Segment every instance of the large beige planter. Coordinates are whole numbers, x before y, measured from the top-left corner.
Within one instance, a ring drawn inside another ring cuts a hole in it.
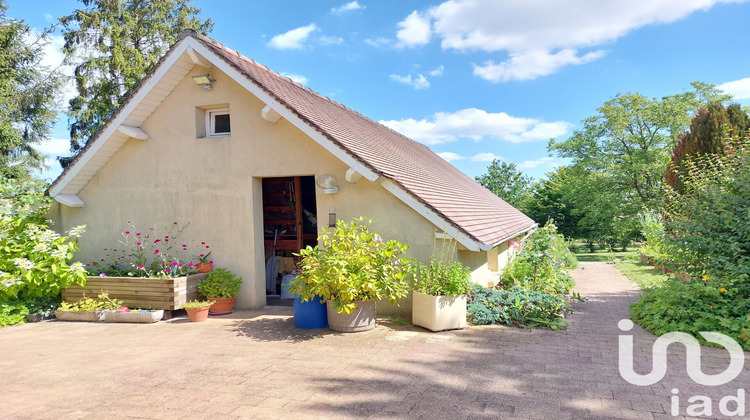
[[[59,309],[55,311],[55,317],[60,321],[90,322],[99,322],[104,320],[104,311],[64,311]]]
[[[107,277],[89,276],[85,285],[81,286],[74,284],[62,290],[62,299],[67,302],[75,302],[82,298],[84,294],[88,297],[94,297],[103,292],[107,292],[110,298],[122,300],[124,305],[131,308],[148,309],[175,310],[180,309],[183,304],[189,301],[198,299],[197,285],[206,278],[207,274],[197,274],[188,276],[166,279],[160,279],[129,277]]]
[[[432,331],[439,331],[466,328],[467,306],[467,299],[466,295],[452,297],[442,296],[433,296],[414,291],[413,294],[412,317],[412,324],[423,327]]]
[[[350,314],[338,314],[331,300],[327,300],[327,309],[328,325],[330,329],[334,331],[347,333],[352,332],[359,332],[371,330],[375,327],[376,317],[376,304],[372,301],[357,301],[358,308]]]

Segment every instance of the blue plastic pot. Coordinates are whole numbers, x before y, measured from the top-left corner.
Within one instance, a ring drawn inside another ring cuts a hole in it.
[[[303,303],[299,297],[295,298],[293,304],[294,326],[301,329],[319,329],[328,327],[328,321],[325,301],[321,305],[321,299],[317,295],[314,299]]]

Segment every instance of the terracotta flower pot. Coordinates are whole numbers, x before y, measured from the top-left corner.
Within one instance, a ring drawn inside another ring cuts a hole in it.
[[[210,307],[209,314],[212,315],[227,315],[232,313],[236,298],[210,298],[210,297],[205,299],[215,303]]]
[[[187,308],[185,309],[188,315],[191,322],[200,322],[205,321],[208,317],[209,311],[209,307],[205,307],[201,308]]]
[[[197,267],[198,273],[207,273],[211,272],[212,267],[212,263],[204,262],[200,262],[195,265],[196,269]]]

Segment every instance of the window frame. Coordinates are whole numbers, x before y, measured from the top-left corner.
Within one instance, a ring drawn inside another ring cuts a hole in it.
[[[205,125],[206,133],[206,137],[222,137],[231,135],[231,116],[229,108],[218,108],[216,109],[207,109],[205,112],[206,118]],[[228,132],[215,132],[215,117],[220,115],[230,115],[230,127]]]

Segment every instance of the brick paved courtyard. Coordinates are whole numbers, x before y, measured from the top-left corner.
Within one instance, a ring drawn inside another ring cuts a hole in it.
[[[647,387],[632,386],[618,375],[618,320],[629,317],[628,305],[637,299],[637,290],[609,264],[584,262],[574,274],[578,290],[589,302],[574,304],[575,313],[569,315],[570,329],[561,332],[539,329],[528,331],[501,326],[475,327],[460,331],[437,333],[383,319],[374,331],[356,334],[339,334],[326,330],[294,330],[290,308],[270,308],[255,312],[238,312],[229,317],[213,318],[200,324],[181,319],[149,325],[47,322],[0,329],[0,418],[211,418],[422,418],[426,419],[541,418],[559,419],[604,418],[661,419],[669,416],[671,389],[679,388],[681,414],[685,414],[688,398],[697,394],[713,397],[713,415],[718,415],[719,398],[750,387],[750,361],[740,376],[729,384],[711,388],[695,385],[685,373],[685,351],[672,345],[667,376],[660,383]],[[631,333],[635,336],[636,370],[644,374],[651,368],[650,351],[655,337],[636,326]],[[704,372],[721,371],[727,366],[728,354],[722,349],[703,348]]]

